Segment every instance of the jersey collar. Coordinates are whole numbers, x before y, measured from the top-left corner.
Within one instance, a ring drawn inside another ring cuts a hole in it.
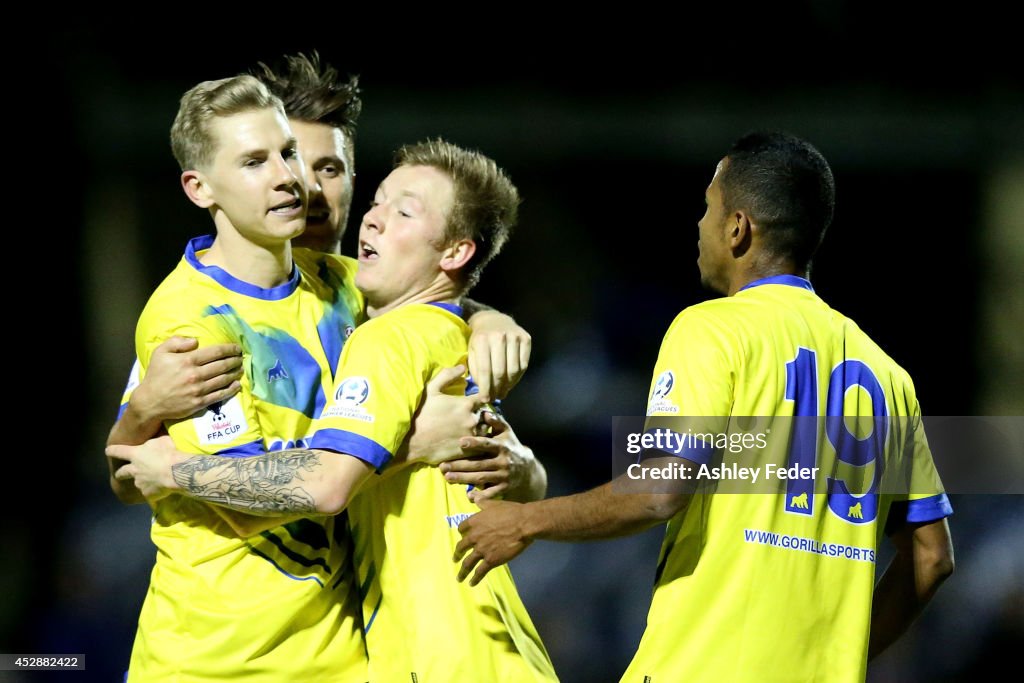
[[[211,247],[214,241],[214,235],[205,235],[191,239],[186,247],[184,258],[189,264],[199,272],[213,279],[230,291],[251,297],[266,300],[280,300],[289,296],[299,285],[299,271],[293,261],[291,276],[288,281],[276,287],[265,289],[236,278],[217,266],[207,266],[200,261],[197,254]]]
[[[440,302],[431,302],[429,305],[437,306],[452,313],[461,319],[463,316],[463,308],[459,305],[450,303]]]
[[[781,274],[755,280],[742,287],[739,291],[743,291],[757,286],[774,284],[792,286],[808,290],[814,292],[812,285],[807,279],[795,275],[787,274]]]

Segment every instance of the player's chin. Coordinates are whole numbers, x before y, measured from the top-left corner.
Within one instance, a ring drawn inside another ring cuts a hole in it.
[[[304,233],[306,227],[305,220],[301,217],[283,220],[272,221],[272,225],[268,226],[273,234],[284,239],[290,240],[300,236]]]

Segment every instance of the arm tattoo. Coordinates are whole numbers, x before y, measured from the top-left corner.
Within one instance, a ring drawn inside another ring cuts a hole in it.
[[[316,499],[301,486],[303,472],[314,473],[323,466],[318,454],[310,450],[294,449],[257,456],[234,458],[195,456],[171,467],[174,480],[189,497],[252,514],[273,516],[285,512],[316,513]]]

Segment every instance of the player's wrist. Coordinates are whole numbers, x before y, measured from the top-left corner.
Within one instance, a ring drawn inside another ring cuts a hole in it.
[[[132,394],[129,398],[126,410],[126,414],[140,427],[153,427],[162,422],[163,416],[159,413],[157,404],[153,401],[149,400],[144,385],[140,385]]]
[[[188,480],[189,475],[187,474],[185,466],[189,461],[202,456],[196,456],[188,454],[176,450],[167,455],[167,465],[164,470],[163,475],[160,482],[164,490],[170,493],[175,493],[183,491],[185,487],[184,482]]]

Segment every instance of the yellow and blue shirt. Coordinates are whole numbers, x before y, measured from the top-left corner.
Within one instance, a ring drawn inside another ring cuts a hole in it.
[[[478,586],[457,582],[452,556],[459,540],[458,523],[480,509],[469,502],[464,485],[449,484],[437,468],[420,464],[387,467],[407,436],[414,415],[422,402],[425,385],[443,368],[466,363],[468,331],[458,307],[447,304],[409,304],[370,320],[358,328],[343,350],[333,396],[311,441],[314,447],[352,454],[376,465],[381,473],[367,482],[348,507],[370,664],[370,681],[487,681],[491,683],[557,680],[550,659],[520,599],[507,566],[492,570]]]
[[[744,432],[757,423],[776,448],[753,449],[752,467],[819,468],[820,477],[780,480],[775,490],[753,486],[727,494],[703,490],[667,525],[647,625],[638,650],[622,680],[631,683],[666,683],[678,681],[864,681],[877,547],[890,516],[917,522],[938,520],[952,512],[935,469],[921,423],[921,411],[910,377],[850,320],[821,301],[806,280],[793,276],[776,276],[753,282],[733,296],[705,302],[681,311],[665,335],[652,379],[647,428],[666,424],[665,417],[688,419],[696,433]],[[698,467],[722,465],[722,452],[705,439],[675,452]]]
[[[237,536],[212,506],[180,496],[170,496],[156,502],[151,535],[158,551],[129,666],[129,681],[219,681],[237,678],[272,683],[289,680],[361,683],[367,680],[366,657],[351,561],[351,547],[344,517],[302,519],[246,539]],[[363,315],[363,301],[354,286],[355,261],[295,248],[293,273],[286,283],[271,289],[258,288],[199,260],[214,238],[192,239],[181,262],[154,292],[139,319],[136,335],[137,365],[125,399],[145,372],[154,348],[174,334],[198,338],[200,346],[234,342],[243,348],[242,389],[234,398],[191,417],[164,424],[179,451],[242,458],[272,450],[305,446],[316,419],[332,394],[334,371],[346,339]]]

